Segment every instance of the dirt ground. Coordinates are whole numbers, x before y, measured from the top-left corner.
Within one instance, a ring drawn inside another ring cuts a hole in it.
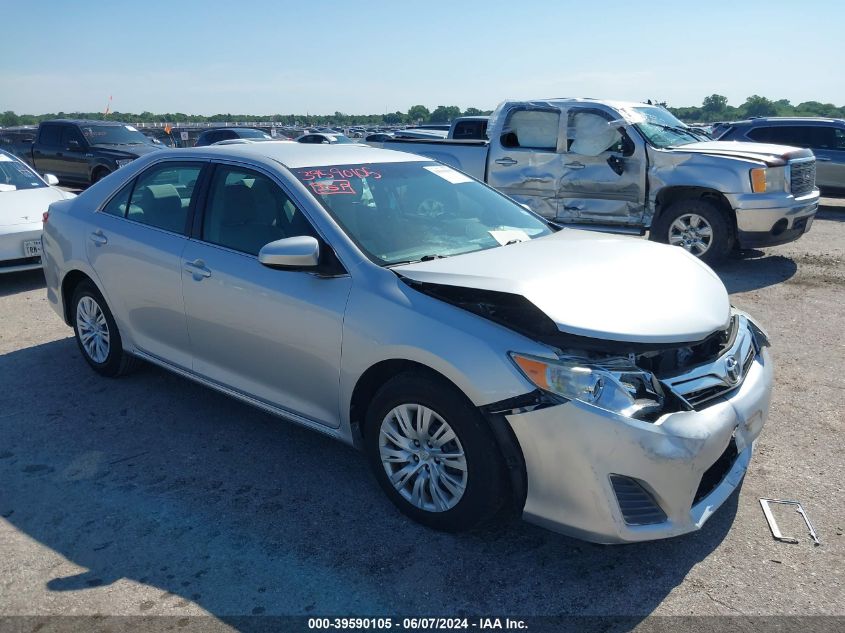
[[[100,378],[85,365],[68,329],[48,307],[41,272],[0,276],[0,616],[60,614],[214,616],[301,614],[305,615],[622,615],[638,620],[650,615],[845,615],[845,434],[845,200],[827,200],[809,233],[790,245],[744,253],[717,269],[736,305],[759,319],[771,335],[777,380],[771,414],[742,488],[698,533],[660,542],[610,547],[590,545],[520,522],[463,535],[439,534],[406,520],[387,502],[357,452],[149,365],[119,381]],[[801,500],[823,543],[814,547],[794,512],[777,514],[786,532],[800,537],[797,545],[773,541],[757,500],[762,496]]]

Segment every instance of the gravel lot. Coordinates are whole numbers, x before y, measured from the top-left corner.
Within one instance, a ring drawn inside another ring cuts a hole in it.
[[[650,615],[845,615],[845,491],[845,343],[845,199],[827,200],[809,234],[793,244],[744,254],[718,269],[737,306],[758,317],[770,332],[777,369],[773,410],[742,489],[698,533],[666,541],[610,547],[587,544],[519,522],[464,535],[446,535],[412,524],[393,509],[355,450],[265,414],[149,365],[119,381],[100,378],[85,365],[67,328],[47,305],[41,271],[0,278],[0,615],[213,615],[217,617],[257,614],[523,615],[625,615],[638,619]],[[799,499],[814,523],[823,545],[814,548],[796,514],[779,513],[784,530],[802,538],[797,546],[773,541],[757,501],[759,497]]]

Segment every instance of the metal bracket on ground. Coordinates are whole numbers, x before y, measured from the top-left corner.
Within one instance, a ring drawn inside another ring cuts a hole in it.
[[[796,510],[802,517],[808,529],[810,535],[816,546],[821,544],[812,525],[800,502],[790,500],[772,499],[762,498],[759,499],[762,509],[774,538],[779,541],[796,544],[799,543],[799,539],[789,536],[785,536],[781,533],[771,510],[770,504],[774,503],[777,504],[794,506]]]

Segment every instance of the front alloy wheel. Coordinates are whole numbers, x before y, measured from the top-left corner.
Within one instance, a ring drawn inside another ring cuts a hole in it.
[[[693,213],[681,215],[672,223],[669,230],[669,244],[681,247],[697,257],[702,257],[709,250],[713,237],[713,228],[703,216]]]
[[[490,519],[511,499],[502,453],[489,427],[489,423],[463,394],[451,383],[429,372],[412,370],[397,375],[385,383],[369,403],[364,422],[364,447],[373,472],[383,490],[400,511],[418,522],[433,528],[450,531],[466,530]]]
[[[693,255],[710,264],[718,263],[726,258],[733,248],[736,240],[735,231],[726,211],[707,198],[687,198],[674,201],[666,209],[659,213],[650,230],[650,239],[683,248]]]
[[[453,508],[462,498],[467,486],[467,462],[463,447],[451,426],[438,414],[424,405],[411,403],[399,405],[391,410],[381,423],[379,449],[381,461],[386,473],[397,492],[415,507],[425,511],[442,512]]]

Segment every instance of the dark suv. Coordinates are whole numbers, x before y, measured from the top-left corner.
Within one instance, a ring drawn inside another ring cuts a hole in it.
[[[815,155],[817,163],[816,184],[821,188],[845,190],[845,119],[769,117],[752,119],[731,123],[725,132],[719,137],[719,141],[749,141],[793,146],[811,149]]]
[[[223,128],[219,129],[206,130],[199,135],[195,144],[196,147],[211,145],[219,141],[242,138],[272,140],[271,136],[259,129],[247,128]]]

